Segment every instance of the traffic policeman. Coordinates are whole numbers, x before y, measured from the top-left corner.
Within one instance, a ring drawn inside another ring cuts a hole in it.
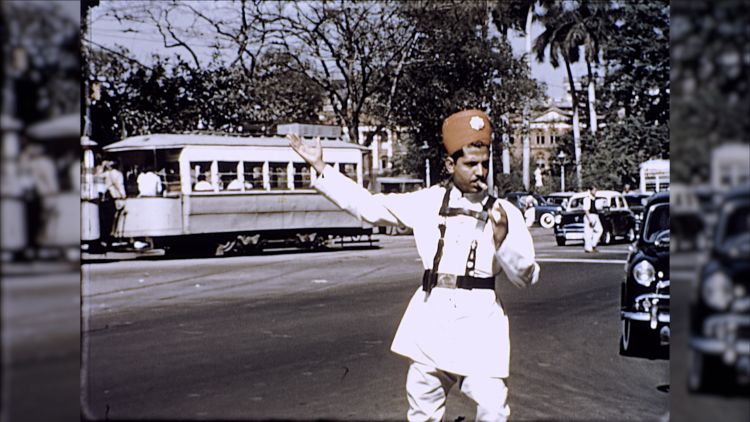
[[[304,144],[297,135],[288,135],[292,148],[320,174],[313,186],[338,206],[359,219],[375,225],[400,225],[412,228],[417,249],[425,269],[421,284],[413,295],[403,316],[390,350],[411,360],[407,375],[406,389],[409,406],[407,416],[409,421],[439,421],[443,419],[448,391],[455,385],[477,404],[476,420],[485,421],[505,421],[509,415],[506,380],[509,375],[510,344],[508,318],[495,288],[496,276],[502,271],[513,284],[522,287],[538,282],[539,272],[532,239],[521,213],[509,202],[489,196],[486,183],[492,129],[487,114],[473,109],[456,113],[443,120],[442,139],[447,155],[445,165],[450,178],[444,183],[410,193],[372,194],[325,163],[319,139],[314,145]]]

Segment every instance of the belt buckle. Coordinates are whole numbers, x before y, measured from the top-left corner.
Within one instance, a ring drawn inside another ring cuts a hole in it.
[[[452,289],[457,289],[457,276],[453,274],[449,274],[439,273],[437,278],[437,282],[436,287],[440,287]]]

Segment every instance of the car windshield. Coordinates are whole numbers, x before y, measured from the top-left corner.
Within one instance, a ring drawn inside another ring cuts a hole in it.
[[[586,196],[580,196],[578,197],[571,198],[567,209],[569,210],[582,209],[583,201]],[[603,197],[598,197],[597,195],[595,202],[595,206],[600,210],[605,207],[609,206],[609,202],[607,198]]]
[[[643,196],[624,196],[625,201],[626,201],[628,206],[630,207],[635,206],[640,206],[645,205],[645,203],[647,199],[647,197]]]
[[[644,240],[650,242],[654,242],[655,240],[666,232],[669,232],[670,226],[669,203],[664,203],[662,204],[657,204],[649,209],[644,227],[643,236]]]
[[[734,209],[727,217],[723,232],[724,234],[723,238],[727,240],[742,234],[750,232],[750,204],[746,203],[741,206]]]

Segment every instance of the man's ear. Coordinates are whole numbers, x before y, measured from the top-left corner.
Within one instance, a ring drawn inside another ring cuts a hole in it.
[[[447,173],[453,176],[454,172],[455,163],[453,158],[449,156],[448,156],[444,159],[444,163]]]

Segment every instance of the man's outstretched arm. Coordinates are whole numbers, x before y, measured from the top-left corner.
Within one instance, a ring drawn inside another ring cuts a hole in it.
[[[376,225],[403,225],[411,227],[423,216],[419,216],[420,202],[420,193],[378,195],[374,195],[353,181],[326,164],[323,159],[323,151],[319,137],[311,144],[305,144],[296,134],[287,134],[290,145],[320,176],[314,183],[315,188],[340,208],[348,212],[358,219]]]

